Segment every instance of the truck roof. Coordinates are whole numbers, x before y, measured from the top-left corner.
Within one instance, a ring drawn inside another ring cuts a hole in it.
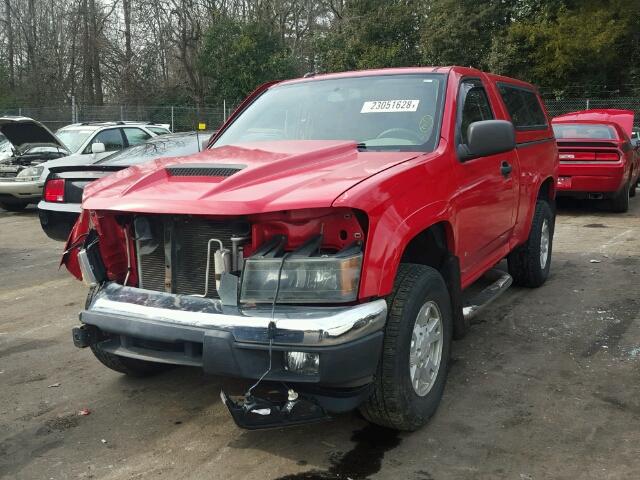
[[[344,78],[383,75],[392,75],[430,73],[439,73],[448,74],[454,72],[462,76],[485,76],[493,82],[504,82],[519,85],[530,89],[537,90],[532,84],[524,81],[496,74],[484,72],[476,68],[451,65],[449,66],[400,67],[348,71],[335,73],[319,74],[312,73],[300,78],[285,80],[277,83],[278,85],[298,83],[308,81],[338,78]]]

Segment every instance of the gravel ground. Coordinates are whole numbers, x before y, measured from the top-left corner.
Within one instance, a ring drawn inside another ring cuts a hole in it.
[[[57,268],[62,244],[50,240],[41,232],[35,209],[19,214],[0,212],[0,478],[47,479],[86,478],[107,479],[186,478],[207,479],[346,479],[381,478],[432,480],[457,479],[640,479],[640,367],[640,304],[638,285],[640,278],[640,200],[635,199],[629,214],[610,214],[593,205],[561,204],[556,232],[551,279],[538,290],[511,289],[479,317],[465,340],[453,343],[453,364],[441,408],[429,424],[418,433],[394,435],[369,426],[355,414],[343,415],[328,423],[282,430],[250,432],[237,429],[219,399],[220,380],[190,369],[176,369],[150,379],[130,379],[102,367],[87,350],[73,348],[70,332],[87,295],[84,286]],[[77,415],[87,407],[90,415]]]

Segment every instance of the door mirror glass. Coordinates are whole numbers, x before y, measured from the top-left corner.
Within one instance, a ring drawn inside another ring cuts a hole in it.
[[[105,145],[104,143],[96,142],[91,145],[91,151],[93,154],[97,154],[102,153],[106,151]]]
[[[467,132],[467,143],[461,146],[461,156],[463,160],[468,160],[474,158],[488,156],[505,152],[515,149],[516,145],[515,136],[515,129],[511,122],[503,120],[485,120],[471,123],[468,127]]]

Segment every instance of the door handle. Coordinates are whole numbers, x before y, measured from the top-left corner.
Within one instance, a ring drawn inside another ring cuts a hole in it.
[[[504,161],[503,161],[500,168],[501,173],[504,177],[508,177],[510,175],[512,171],[512,167],[508,162]]]

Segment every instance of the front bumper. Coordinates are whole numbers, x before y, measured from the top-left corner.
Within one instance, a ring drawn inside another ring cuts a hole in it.
[[[219,300],[151,291],[108,283],[94,297],[89,307],[80,314],[80,322],[96,328],[107,337],[99,343],[102,349],[117,355],[156,362],[202,367],[206,373],[248,379],[259,379],[269,367],[269,325],[272,320],[270,307],[239,308],[223,306]],[[352,306],[338,307],[278,306],[272,316],[276,326],[272,349],[272,368],[265,380],[310,384],[330,388],[357,388],[372,382],[381,352],[387,306],[383,299]],[[319,370],[313,374],[303,374],[286,370],[284,358],[285,351],[317,353],[319,357]]]
[[[1,197],[23,201],[28,201],[33,202],[39,200],[42,196],[44,182],[36,181],[31,181],[27,182],[17,181],[12,178],[0,179],[0,197]]]

